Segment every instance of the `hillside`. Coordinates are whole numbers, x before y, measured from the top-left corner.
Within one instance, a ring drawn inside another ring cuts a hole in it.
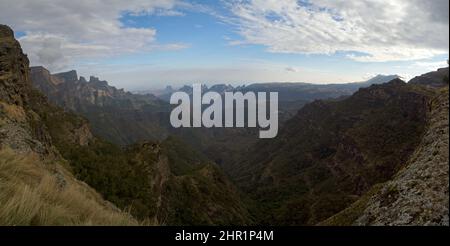
[[[444,87],[448,86],[449,82],[449,68],[447,67],[448,68],[443,68],[439,69],[436,71],[430,72],[414,78],[409,81],[409,83],[418,85],[422,85],[432,87]]]
[[[434,92],[418,86],[409,85],[398,79],[386,84],[373,86],[360,90],[350,97],[339,101],[316,101],[302,108],[295,117],[286,123],[275,140],[269,141],[262,140],[253,147],[241,161],[229,167],[228,171],[241,188],[261,204],[261,224],[298,225],[313,225],[344,209],[369,190],[375,184],[389,180],[397,173],[419,145],[421,137],[425,130],[428,101]]]
[[[370,192],[343,211],[321,223],[323,225],[437,225],[449,225],[448,213],[449,209],[449,131],[449,91],[447,87],[438,91],[438,95],[430,102],[427,129],[418,147],[402,169],[388,182],[376,185]]]

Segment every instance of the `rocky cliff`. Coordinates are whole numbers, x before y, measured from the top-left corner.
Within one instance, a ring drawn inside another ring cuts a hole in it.
[[[6,26],[0,24],[0,99],[6,103],[22,106],[26,105],[27,101],[27,92],[30,88],[28,82],[28,71],[27,71],[29,63],[27,56],[23,54],[20,44],[14,39],[14,34],[12,30]]]
[[[46,98],[33,88],[30,80],[29,69],[29,62],[27,56],[23,54],[20,44],[15,40],[12,30],[5,26],[1,26],[2,31],[0,51],[0,107],[3,117],[0,127],[0,144],[22,152],[34,151],[44,157],[49,156],[56,159],[60,153],[54,148],[51,135],[52,131],[49,126],[49,119],[58,120],[53,123],[61,123],[58,127],[66,135],[65,139],[71,141],[78,143],[86,144],[92,137],[92,135],[86,121],[80,117],[73,117],[67,114],[62,110],[48,103]]]
[[[48,97],[49,101],[71,112],[84,116],[90,121],[92,129],[96,136],[100,136],[116,144],[125,145],[147,140],[161,140],[168,136],[169,117],[170,105],[162,101],[151,95],[136,95],[114,87],[96,77],[92,76],[87,80],[83,77],[78,77],[77,71],[71,71],[52,75],[45,68],[39,67],[32,67],[30,70],[30,76],[34,86]]]

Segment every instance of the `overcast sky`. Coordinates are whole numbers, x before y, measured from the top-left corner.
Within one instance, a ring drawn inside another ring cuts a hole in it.
[[[32,65],[42,65],[54,72],[76,69],[83,76],[95,75],[107,80],[114,85],[131,90],[159,87],[165,85],[189,84],[195,82],[211,83],[296,82],[331,83],[361,81],[377,74],[398,74],[407,78],[446,66],[449,49],[449,0],[361,0],[357,1],[341,0],[220,0],[212,1],[174,0],[80,0],[76,1],[56,0],[0,0],[0,23],[10,25],[30,58]]]

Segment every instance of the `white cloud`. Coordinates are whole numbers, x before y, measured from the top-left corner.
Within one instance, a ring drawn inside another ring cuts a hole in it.
[[[157,13],[154,13],[158,16],[184,16],[186,15],[182,12],[176,10],[168,9],[170,10],[164,9],[162,9],[155,12]]]
[[[285,70],[289,72],[295,72],[293,73],[298,72],[298,69],[294,67],[286,67]]]
[[[447,61],[428,62],[424,61],[419,61],[421,62],[416,62],[412,65],[419,67],[425,68],[431,71],[437,70],[439,68],[449,67]]]
[[[75,1],[53,0],[30,1],[26,0],[0,0],[0,23],[8,24],[16,30],[24,31],[26,35],[19,39],[24,49],[28,54],[33,63],[47,66],[50,70],[58,70],[66,68],[72,62],[82,59],[106,57],[136,52],[143,52],[155,49],[181,49],[186,47],[182,44],[170,44],[164,45],[156,43],[155,39],[157,31],[151,27],[145,28],[134,28],[124,27],[119,18],[125,13],[136,15],[148,14],[178,16],[183,14],[174,9],[179,4],[178,0],[134,0],[130,1],[114,0],[79,0]]]
[[[348,57],[358,61],[372,61],[376,62],[425,59],[440,54],[448,54],[449,40],[449,0],[434,0],[430,1],[416,0],[361,0],[357,1],[339,0],[322,0],[308,1],[286,0],[233,0],[229,3],[233,16],[227,21],[236,25],[241,35],[247,43],[257,44],[266,46],[270,52],[283,53],[318,54],[334,54],[338,52],[349,52]]]

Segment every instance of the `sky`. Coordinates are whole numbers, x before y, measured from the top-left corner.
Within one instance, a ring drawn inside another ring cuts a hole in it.
[[[214,84],[218,83],[243,84],[262,82],[286,82],[341,83],[363,81],[378,74],[398,74],[406,79],[447,66],[449,47],[449,0],[361,0],[357,1],[339,0],[100,0],[67,1],[63,0],[0,0],[0,23],[10,25],[15,31],[16,36],[30,59],[32,65],[43,65],[53,73],[75,69],[79,74],[87,77],[93,75],[109,81],[112,85],[129,90],[142,90],[196,83]]]

